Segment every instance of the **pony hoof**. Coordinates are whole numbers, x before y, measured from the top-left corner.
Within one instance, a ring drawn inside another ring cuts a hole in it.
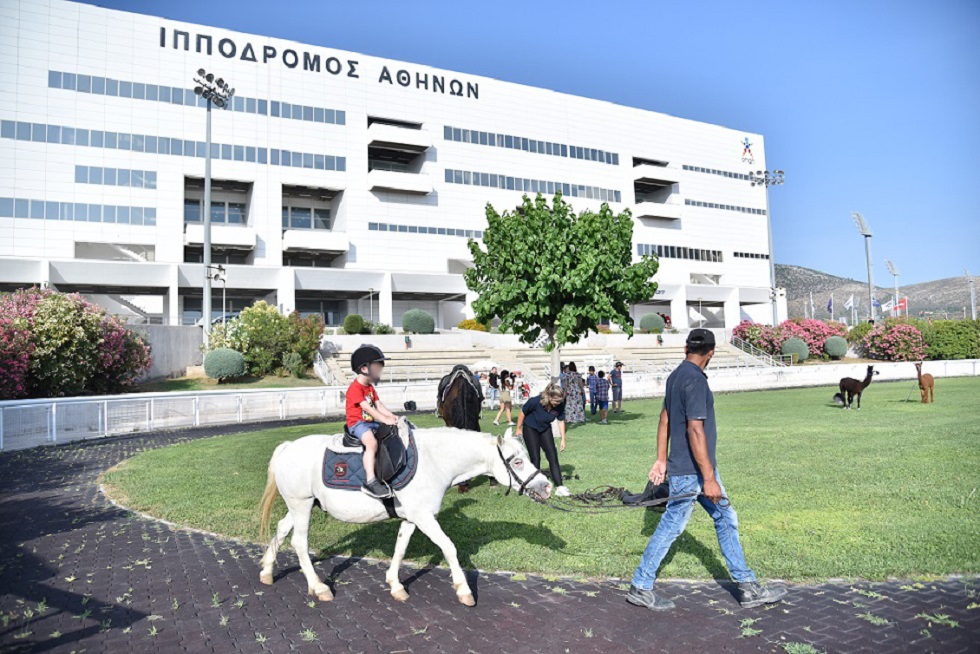
[[[273,577],[272,573],[268,573],[262,572],[260,575],[260,582],[266,585],[273,585]]]
[[[334,600],[334,596],[331,591],[327,590],[319,593],[315,593],[316,598],[321,601],[328,602]]]
[[[458,595],[457,598],[460,603],[466,606],[471,607],[475,606],[476,604],[473,594],[466,594],[464,595]]]
[[[408,592],[403,589],[395,591],[391,591],[392,598],[399,602],[406,602],[409,598]]]

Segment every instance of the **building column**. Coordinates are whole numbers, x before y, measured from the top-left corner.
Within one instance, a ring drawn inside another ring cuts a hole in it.
[[[477,293],[467,290],[464,300],[465,304],[463,310],[463,314],[466,319],[475,319],[475,312],[472,305],[479,297]]]
[[[393,322],[393,306],[392,277],[390,272],[385,272],[380,289],[378,293],[378,322],[394,327]]]
[[[687,298],[686,287],[680,286],[670,301],[670,317],[673,328],[680,330],[685,330],[689,328],[688,315]]]
[[[288,315],[296,310],[296,298],[295,300],[296,282],[295,271],[289,267],[282,267],[280,270],[280,277],[277,292],[277,304],[281,313]]]
[[[168,274],[169,280],[168,291],[164,297],[163,308],[163,322],[167,325],[180,325],[181,321],[179,302],[179,274],[177,265],[171,265]]]
[[[724,302],[723,306],[724,318],[724,329],[730,330],[737,326],[740,322],[740,302],[738,288],[732,289]]]

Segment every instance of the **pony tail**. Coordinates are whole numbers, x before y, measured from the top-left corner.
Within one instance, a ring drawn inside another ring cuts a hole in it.
[[[271,511],[278,493],[275,477],[274,465],[278,455],[291,441],[287,441],[282,443],[276,447],[268,465],[267,478],[267,482],[261,499],[259,504],[260,518],[260,540],[267,542],[270,538],[269,526],[271,515]]]

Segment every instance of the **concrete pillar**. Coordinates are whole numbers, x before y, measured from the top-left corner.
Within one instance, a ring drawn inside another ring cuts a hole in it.
[[[288,315],[296,310],[296,282],[295,271],[289,267],[284,267],[280,269],[277,293],[277,304],[280,310],[284,315]]]
[[[680,330],[684,330],[689,328],[686,287],[681,286],[676,292],[670,302],[670,317],[673,328]]]
[[[381,286],[377,296],[378,306],[378,322],[393,326],[393,304],[392,281],[391,273],[385,272]]]
[[[163,323],[166,325],[180,325],[179,288],[179,276],[178,267],[176,264],[170,266],[168,273],[169,283],[168,290],[164,297],[163,308]]]
[[[740,302],[738,289],[732,289],[724,301],[723,307],[724,309],[724,328],[729,331],[738,325],[740,321]]]
[[[475,312],[472,307],[472,305],[479,297],[477,293],[467,290],[465,297],[465,303],[463,313],[465,319],[475,319]]]

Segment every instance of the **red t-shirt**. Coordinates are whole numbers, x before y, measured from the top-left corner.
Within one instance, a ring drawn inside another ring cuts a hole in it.
[[[375,406],[379,399],[377,392],[372,385],[364,385],[355,379],[348,388],[346,394],[346,426],[353,427],[358,421],[374,421],[375,419],[367,413],[362,410],[361,403],[368,400],[371,406]]]

